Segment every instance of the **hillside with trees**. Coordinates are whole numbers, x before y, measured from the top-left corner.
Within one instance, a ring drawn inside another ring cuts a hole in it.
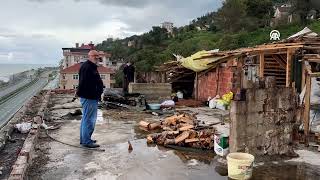
[[[242,47],[247,47],[269,42],[269,34],[272,29],[278,29],[281,33],[283,39],[294,33],[302,29],[307,25],[313,30],[320,33],[320,22],[317,20],[308,20],[308,13],[313,9],[319,16],[320,4],[317,0],[308,0],[304,1],[296,0],[287,1],[283,0],[226,0],[221,7],[215,12],[211,12],[193,20],[187,25],[178,28],[174,28],[172,33],[168,33],[167,30],[157,26],[152,27],[150,31],[141,35],[136,35],[118,40],[108,39],[97,45],[97,49],[110,52],[112,55],[112,60],[117,61],[121,60],[126,61],[134,61],[137,70],[145,72],[152,71],[155,66],[167,61],[174,59],[173,54],[179,54],[186,57],[200,50],[209,50],[216,49],[225,50],[234,49]],[[270,22],[272,19],[275,11],[275,7],[283,3],[287,3],[291,4],[291,13],[298,17],[293,23],[280,25],[276,27],[270,27]],[[129,40],[133,45],[129,47],[128,44]]]

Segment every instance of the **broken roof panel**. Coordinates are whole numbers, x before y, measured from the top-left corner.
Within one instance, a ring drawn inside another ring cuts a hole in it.
[[[304,29],[291,36],[288,38],[286,39],[290,40],[288,39],[293,39],[301,37],[305,36],[303,37],[317,37],[318,35],[318,34],[314,32],[310,29],[307,27],[304,28]]]

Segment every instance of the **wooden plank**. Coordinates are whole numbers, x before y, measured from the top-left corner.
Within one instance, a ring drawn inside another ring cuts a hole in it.
[[[265,69],[264,73],[265,71],[265,73],[270,72],[277,72],[285,74],[286,72],[287,71],[282,69],[278,68],[280,69]]]
[[[304,49],[311,50],[320,50],[320,46],[315,47],[311,46],[304,46]]]
[[[304,61],[305,63],[305,68],[308,74],[311,74],[312,73],[311,68],[311,67],[308,61]]]
[[[198,98],[199,93],[198,82],[198,72],[196,72],[195,83],[195,92],[196,90],[195,95],[195,99],[198,100],[199,96]]]
[[[190,139],[185,139],[185,143],[192,143],[201,141],[205,141],[207,139],[205,138],[194,138]]]
[[[279,52],[267,53],[266,52],[265,56],[271,56],[269,55],[280,54],[278,55],[282,54],[286,54],[286,51],[277,51]]]
[[[286,74],[270,73],[265,73],[265,76],[282,76],[286,78]]]
[[[285,69],[279,66],[275,65],[267,65],[266,64],[265,69],[280,69],[284,71],[285,71]]]
[[[302,76],[301,87],[301,91],[305,86],[306,76],[306,72],[305,63],[302,63]]]
[[[308,74],[312,77],[320,77],[320,72],[317,72],[313,73]]]
[[[286,64],[284,63],[283,62],[278,56],[274,55],[272,56],[277,63],[279,63],[280,67],[284,68],[285,70],[286,68]]]
[[[183,141],[189,137],[189,131],[185,131],[182,133],[174,139],[175,143],[175,144],[179,144],[178,143]]]
[[[286,87],[290,87],[291,85],[291,71],[292,57],[292,53],[291,49],[288,49],[287,52],[287,57],[286,72]]]
[[[186,131],[191,129],[195,127],[192,125],[188,125],[180,128],[179,127],[179,131]]]
[[[309,144],[309,131],[310,113],[310,103],[311,85],[311,76],[309,75],[307,75],[306,80],[306,92],[305,96],[304,113],[303,120],[304,128],[304,132],[305,146],[308,146]]]
[[[264,57],[264,53],[261,53],[260,56],[260,77],[264,77],[264,70],[265,66]]]
[[[310,62],[320,63],[320,59],[305,59]]]

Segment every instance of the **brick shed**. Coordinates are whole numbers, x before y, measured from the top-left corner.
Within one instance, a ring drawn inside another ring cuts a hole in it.
[[[234,92],[235,90],[235,83],[237,83],[236,74],[235,70],[236,66],[235,61],[231,60],[230,59],[227,63],[223,63],[219,66],[215,68],[211,69],[206,72],[200,73],[198,76],[198,94],[196,95],[198,100],[202,101],[206,101],[209,97],[214,97],[217,95],[223,96],[222,95],[231,91]],[[196,84],[194,88],[197,88]]]

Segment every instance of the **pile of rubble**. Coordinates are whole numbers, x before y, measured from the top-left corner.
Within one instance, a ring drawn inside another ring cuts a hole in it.
[[[141,128],[149,130],[155,130],[159,129],[163,132],[151,134],[147,136],[147,143],[150,144],[155,143],[159,145],[174,145],[184,147],[189,147],[201,149],[210,149],[210,150],[214,148],[214,140],[215,128],[209,125],[202,124],[196,119],[196,114],[180,113],[179,114],[166,118],[162,121],[153,123],[142,121],[138,124]]]

